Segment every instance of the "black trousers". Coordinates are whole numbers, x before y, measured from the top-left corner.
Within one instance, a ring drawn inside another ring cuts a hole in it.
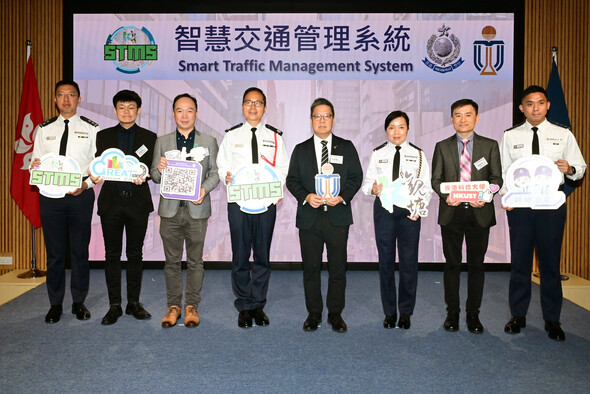
[[[443,250],[446,262],[444,268],[444,288],[447,311],[460,311],[460,299],[459,295],[463,240],[465,239],[468,274],[466,312],[473,312],[478,313],[481,306],[485,276],[484,269],[484,261],[488,246],[490,227],[480,227],[475,217],[474,208],[462,205],[456,208],[452,219],[450,223],[441,227]]]
[[[79,196],[67,195],[62,198],[56,199],[39,196],[40,212],[47,253],[47,273],[46,282],[50,305],[62,305],[65,293],[65,268],[68,237],[70,242],[71,264],[71,281],[70,286],[73,302],[84,302],[89,290],[89,275],[88,250],[91,233],[91,220],[94,203],[95,195],[93,190],[85,190]]]
[[[534,210],[527,208],[517,208],[507,212],[510,234],[511,258],[511,272],[509,288],[509,302],[512,316],[526,317],[531,295],[531,275],[534,249],[536,249],[539,261],[541,304],[544,321],[559,322],[562,303],[562,289],[560,271],[561,248],[566,216],[566,203],[556,210]]]
[[[235,203],[228,203],[228,215],[232,247],[232,288],[236,298],[234,305],[238,311],[253,309],[260,306],[265,307],[270,275],[270,250],[276,217],[276,206],[272,203],[266,212],[259,214],[248,214],[241,211],[239,205]],[[253,251],[253,268],[251,274],[249,258]]]
[[[105,248],[105,275],[110,305],[121,304],[122,300],[121,291],[121,276],[122,272],[121,263],[123,233],[125,230],[126,244],[125,250],[127,259],[126,269],[127,295],[128,302],[139,302],[142,277],[142,250],[148,222],[149,213],[138,213],[133,197],[125,197],[116,195],[108,209],[101,217],[101,223]]]
[[[321,314],[323,310],[323,302],[321,290],[321,280],[322,258],[325,243],[327,254],[327,264],[329,276],[326,304],[329,313],[340,314],[345,306],[346,275],[347,263],[347,243],[349,231],[349,226],[336,226],[331,223],[328,213],[319,208],[315,224],[309,229],[299,229],[300,246],[303,266],[303,280],[306,306],[308,313]]]

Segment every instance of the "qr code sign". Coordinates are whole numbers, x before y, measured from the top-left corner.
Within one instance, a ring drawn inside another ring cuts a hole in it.
[[[161,188],[163,193],[184,196],[194,196],[196,193],[196,185],[197,187],[199,173],[196,169],[168,167],[164,170]]]

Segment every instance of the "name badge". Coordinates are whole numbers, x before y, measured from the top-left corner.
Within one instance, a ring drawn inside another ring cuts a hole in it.
[[[244,147],[244,144],[235,144],[234,147],[236,148],[240,148]]]
[[[516,144],[518,145],[514,145],[513,148],[514,149],[522,149],[524,146],[524,144]]]
[[[484,157],[478,160],[478,161],[474,163],[474,167],[475,166],[477,170],[480,170],[485,167],[488,163]]]
[[[330,163],[337,164],[343,164],[343,157],[340,155],[331,155],[330,158]]]
[[[381,159],[377,162],[380,163],[388,163],[389,160],[387,159]]]
[[[52,140],[56,140],[56,136],[49,136],[45,138],[47,139],[46,140],[50,141]]]
[[[141,147],[137,149],[135,153],[136,153],[138,157],[142,157],[148,150],[148,148],[144,145],[141,146]]]

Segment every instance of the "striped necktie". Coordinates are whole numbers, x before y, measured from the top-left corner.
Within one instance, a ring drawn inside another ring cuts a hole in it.
[[[461,141],[464,145],[463,150],[460,161],[460,169],[461,167],[460,176],[460,182],[467,182],[471,181],[471,161],[468,149],[467,150],[467,145],[469,142],[468,138]]]
[[[328,152],[327,145],[328,141],[326,140],[322,140],[321,142],[322,146],[321,157],[321,167],[325,164],[329,163],[328,162]]]

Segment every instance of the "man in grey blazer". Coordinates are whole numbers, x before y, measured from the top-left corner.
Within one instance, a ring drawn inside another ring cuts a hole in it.
[[[438,220],[441,230],[443,249],[446,261],[444,271],[444,279],[445,301],[447,305],[447,317],[444,323],[444,330],[453,332],[459,330],[459,314],[460,310],[459,293],[463,238],[465,238],[467,253],[468,279],[468,296],[466,302],[466,319],[468,330],[473,333],[483,333],[483,327],[478,316],[482,298],[484,282],[484,259],[488,244],[490,227],[496,224],[493,202],[463,202],[451,199],[449,194],[441,193],[441,182],[487,181],[500,187],[502,186],[502,169],[497,141],[475,134],[474,129],[479,119],[477,103],[469,99],[461,99],[451,105],[451,119],[456,134],[436,144],[432,162],[432,188],[440,196]],[[462,164],[465,169],[462,174]]]
[[[173,102],[173,114],[177,127],[174,132],[158,137],[155,146],[150,174],[154,182],[160,183],[162,173],[167,165],[166,152],[175,150],[182,151],[184,147],[188,154],[194,148],[205,148],[207,155],[198,158],[202,167],[200,197],[197,201],[171,199],[160,196],[158,213],[161,218],[160,229],[165,255],[165,274],[168,310],[162,321],[162,327],[173,327],[181,315],[183,288],[181,264],[184,244],[186,243],[187,267],[185,294],[185,327],[196,327],[200,321],[197,311],[203,279],[203,249],[207,226],[207,221],[211,214],[210,192],[217,186],[219,179],[216,161],[218,150],[218,144],[215,138],[197,131],[195,127],[197,116],[197,99],[186,93],[176,96]]]

